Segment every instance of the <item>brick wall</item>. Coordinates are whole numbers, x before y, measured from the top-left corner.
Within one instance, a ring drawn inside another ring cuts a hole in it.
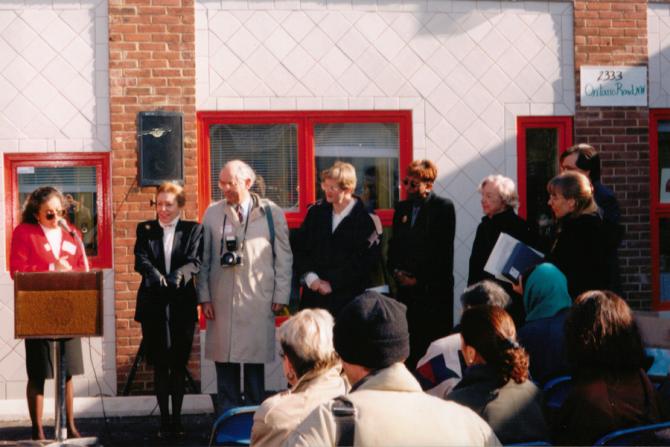
[[[109,0],[109,54],[113,198],[117,384],[122,390],[141,338],[140,326],[133,321],[136,294],[140,277],[133,270],[133,249],[136,224],[142,220],[156,218],[148,203],[155,195],[155,187],[138,188],[137,184],[138,160],[136,133],[136,117],[138,112],[156,110],[180,111],[184,113],[184,137],[185,185],[187,193],[186,219],[197,220],[197,172],[195,106],[194,0]],[[152,377],[149,368],[143,367],[136,376],[133,393],[150,391]],[[199,363],[197,355],[193,355],[189,369],[199,380]],[[200,352],[197,336],[193,352]]]
[[[577,97],[574,126],[576,143],[589,143],[600,150],[603,167],[603,183],[613,188],[619,200],[626,229],[626,236],[619,253],[620,257],[624,294],[631,305],[637,308],[649,308],[651,303],[650,266],[651,260],[650,254],[648,124],[649,109],[645,107],[581,107],[579,100],[579,69],[581,65],[648,65],[647,38],[647,1],[634,0],[600,1],[574,0],[575,77]]]

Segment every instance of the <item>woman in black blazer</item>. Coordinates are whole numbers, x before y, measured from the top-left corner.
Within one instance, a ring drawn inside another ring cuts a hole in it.
[[[371,285],[372,269],[379,264],[381,254],[377,230],[373,221],[361,200],[353,195],[356,185],[356,170],[351,164],[338,161],[331,167],[321,173],[321,185],[326,200],[320,200],[310,207],[303,223],[297,232],[293,245],[294,259],[294,268],[303,285],[300,308],[322,308],[328,310],[334,317],[350,301]]]
[[[141,323],[146,358],[154,368],[154,386],[161,415],[161,426],[158,434],[161,438],[184,435],[180,417],[184,393],[186,366],[190,353],[197,316],[197,302],[194,277],[198,273],[202,257],[202,226],[195,222],[185,221],[180,218],[185,199],[183,188],[176,184],[168,182],[162,184],[157,190],[156,209],[158,219],[139,223],[137,227],[137,237],[134,251],[135,257],[135,270],[142,275],[142,282],[138,291],[135,320]],[[172,394],[172,419],[169,413],[169,398]]]

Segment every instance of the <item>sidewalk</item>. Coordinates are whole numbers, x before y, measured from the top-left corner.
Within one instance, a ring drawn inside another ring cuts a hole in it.
[[[83,437],[97,436],[100,445],[107,447],[162,446],[207,446],[214,417],[211,397],[207,395],[189,395],[185,397],[183,423],[187,434],[180,440],[165,441],[155,438],[159,428],[159,417],[155,398],[151,396],[105,397],[104,404],[106,419],[102,417],[102,405],[99,398],[75,398],[75,410],[77,426]],[[31,430],[25,400],[4,401],[0,407],[0,446],[40,446],[48,444],[30,440]],[[53,437],[53,399],[45,399],[44,416],[46,437]]]

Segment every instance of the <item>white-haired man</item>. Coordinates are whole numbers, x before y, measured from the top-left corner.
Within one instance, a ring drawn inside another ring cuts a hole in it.
[[[242,403],[240,384],[240,365],[244,364],[244,390],[247,404],[258,404],[264,399],[264,363],[271,362],[274,356],[274,314],[288,304],[292,266],[292,260],[287,223],[282,210],[274,203],[250,192],[256,173],[240,159],[227,162],[219,174],[219,185],[225,199],[210,205],[203,218],[203,260],[198,280],[198,294],[204,316],[208,319],[205,357],[216,362],[218,403],[217,408],[219,413]]]

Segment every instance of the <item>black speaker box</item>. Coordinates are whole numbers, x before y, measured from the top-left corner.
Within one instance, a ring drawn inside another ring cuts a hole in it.
[[[137,121],[139,156],[139,186],[156,186],[165,181],[179,181],[183,183],[183,114],[179,112],[153,111],[149,112],[139,112]]]

